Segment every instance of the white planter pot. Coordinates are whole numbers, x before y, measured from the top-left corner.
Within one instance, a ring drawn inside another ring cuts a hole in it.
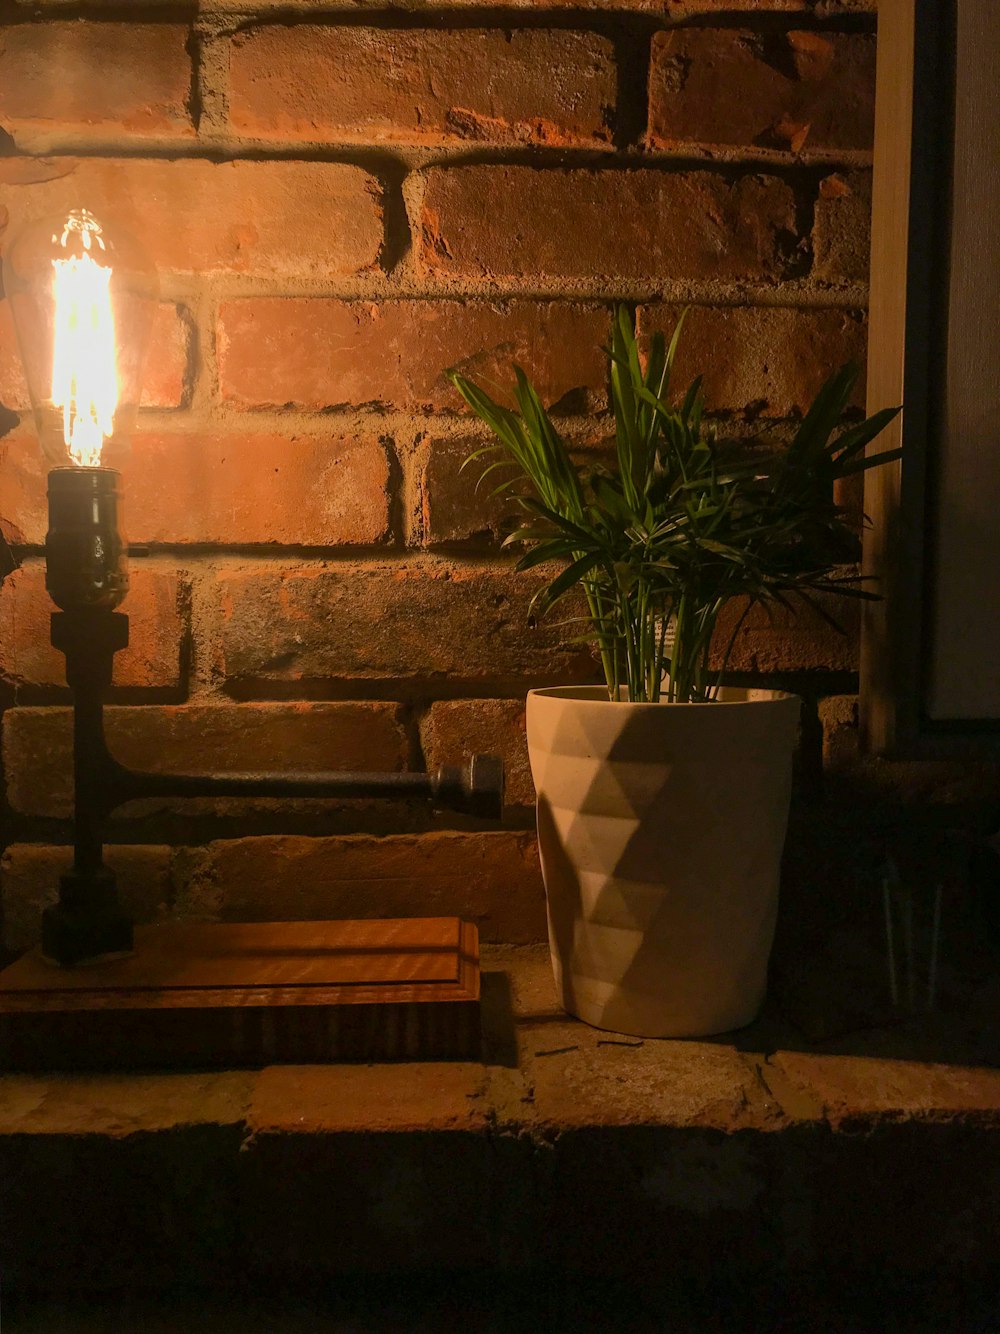
[[[694,1037],[727,1031],[751,1023],[763,1001],[777,908],[780,862],[786,829],[800,700],[780,692],[727,690],[719,702],[704,704],[610,703],[603,688],[568,687],[531,691],[527,700],[528,748],[537,797],[538,835],[546,890],[551,959],[561,1003],[566,1010],[596,1027],[648,1037]]]

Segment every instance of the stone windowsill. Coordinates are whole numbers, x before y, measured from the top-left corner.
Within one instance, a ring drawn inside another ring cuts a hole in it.
[[[987,1265],[1000,1202],[1000,1070],[980,1066],[790,1049],[776,1041],[774,1020],[715,1041],[640,1041],[590,1029],[557,1009],[544,946],[484,950],[485,1062],[267,1068],[263,1070],[130,1075],[9,1075],[0,1079],[1,1250],[11,1284],[57,1283],[69,1272],[95,1283],[169,1283],[178,1265],[213,1282],[237,1265],[309,1274],[401,1267],[524,1267],[539,1261],[611,1269],[696,1261],[706,1247],[724,1246],[731,1265],[806,1264],[838,1254],[851,1266]],[[508,988],[515,1025],[504,1025]],[[78,1232],[71,1220],[86,1215],[88,1228]]]

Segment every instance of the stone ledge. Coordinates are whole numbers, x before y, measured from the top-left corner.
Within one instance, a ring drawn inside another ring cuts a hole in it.
[[[770,1048],[762,1030],[711,1042],[642,1042],[590,1029],[558,1011],[543,946],[484,951],[484,1062],[409,1065],[272,1067],[259,1071],[149,1075],[3,1076],[0,1085],[0,1261],[8,1286],[25,1289],[162,1287],[176,1280],[226,1282],[254,1273],[314,1279],[334,1274],[467,1269],[521,1271],[540,1265],[599,1274],[667,1273],[724,1257],[728,1271],[839,1265],[904,1274],[941,1270],[976,1274],[992,1267],[1000,1198],[1000,1069]]]

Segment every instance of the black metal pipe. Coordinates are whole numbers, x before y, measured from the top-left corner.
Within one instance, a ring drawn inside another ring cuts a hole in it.
[[[133,770],[119,763],[108,749],[103,722],[103,700],[111,681],[114,654],[128,643],[128,617],[94,608],[56,613],[52,617],[52,643],[65,654],[67,680],[74,692],[74,770],[77,870],[86,871],[99,867],[103,822],[114,809],[128,801],[143,798],[290,797],[394,799],[426,798],[443,807],[485,818],[500,819],[503,806],[503,766],[498,756],[473,755],[464,766],[446,765],[432,773],[332,771],[315,773],[271,772],[227,774],[167,774]]]
[[[49,530],[46,541],[46,585],[61,611],[52,615],[52,644],[66,655],[66,678],[74,697],[74,867],[60,882],[59,902],[43,913],[43,952],[56,963],[71,965],[125,952],[132,947],[132,927],[118,899],[114,876],[103,863],[104,824],[110,812],[125,802],[146,797],[187,798],[211,797],[424,798],[439,806],[485,818],[500,819],[503,807],[503,765],[497,756],[475,755],[463,766],[444,766],[434,773],[324,772],[320,773],[162,774],[132,770],[120,764],[109,751],[104,733],[103,702],[111,683],[114,655],[128,644],[128,617],[114,611],[128,587],[118,476],[112,469],[56,469],[49,477]]]
[[[101,698],[88,691],[77,692],[74,710],[74,783],[75,805],[74,838],[74,867],[78,872],[89,873],[99,871],[103,866],[103,841],[104,803],[91,773],[92,758],[103,744],[103,711]]]
[[[463,766],[445,766],[433,773],[332,771],[305,774],[293,772],[267,772],[218,775],[161,774],[131,770],[119,764],[102,746],[103,756],[96,767],[91,760],[101,752],[91,744],[89,773],[99,772],[103,788],[106,814],[128,800],[149,797],[179,798],[298,797],[355,799],[390,799],[423,798],[450,809],[487,818],[500,818],[502,811],[503,779],[502,762],[495,756],[475,755]]]
[[[66,655],[66,677],[74,696],[74,865],[60,880],[58,902],[42,911],[42,951],[46,958],[66,967],[130,953],[133,945],[133,926],[119,899],[114,875],[103,863],[103,838],[106,804],[101,784],[109,762],[103,730],[103,699],[111,681],[114,654],[128,643],[128,618],[98,606],[85,606],[52,614],[52,644]]]

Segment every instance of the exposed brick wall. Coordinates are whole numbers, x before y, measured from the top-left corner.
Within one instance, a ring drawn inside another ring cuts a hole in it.
[[[124,760],[162,767],[423,767],[486,748],[505,754],[514,812],[500,831],[397,804],[137,803],[114,818],[111,836],[129,899],[139,915],[260,916],[466,911],[492,939],[531,940],[545,931],[523,735],[523,692],[533,684],[595,679],[595,663],[569,626],[526,624],[534,577],[514,575],[497,547],[503,509],[460,464],[484,435],[441,376],[448,365],[495,382],[514,358],[525,366],[581,451],[609,444],[607,377],[602,352],[616,299],[634,305],[640,331],[671,323],[682,304],[692,304],[681,373],[705,369],[710,406],[732,436],[752,439],[763,423],[780,437],[834,365],[864,357],[875,0],[517,0],[502,9],[481,0],[335,5],[316,0],[203,0],[197,5],[14,0],[0,46],[0,228],[82,202],[141,234],[161,271],[162,293],[140,426],[124,469],[128,535],[151,550],[132,562],[131,647],[118,657],[109,732]],[[0,515],[10,536],[31,548],[23,570],[0,590],[0,662],[7,796],[4,895],[9,945],[28,944],[66,849],[68,722],[61,658],[49,647],[41,552],[46,520],[43,465],[27,416],[0,441]],[[792,625],[751,617],[737,646],[735,665],[759,678],[796,683],[815,698],[852,690],[857,645],[812,617]],[[6,308],[0,301],[0,405],[22,414],[27,402]],[[827,709],[841,751],[846,723]]]

